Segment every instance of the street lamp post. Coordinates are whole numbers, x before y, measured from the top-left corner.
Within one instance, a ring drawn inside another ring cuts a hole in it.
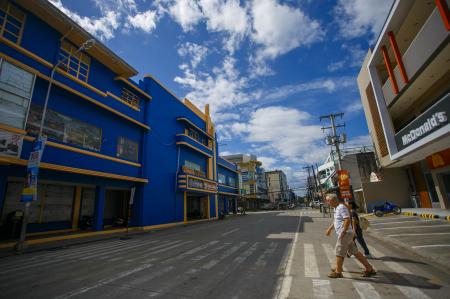
[[[64,63],[70,57],[66,57],[66,58],[57,62],[52,69],[47,91],[44,103],[44,106],[40,123],[38,136],[36,140],[39,141],[42,136],[44,123],[47,110],[48,102],[55,72],[61,63]],[[26,236],[26,230],[28,222],[29,210],[31,204],[30,200],[25,203],[25,206],[22,223],[19,240],[15,246],[16,251],[20,251],[26,248],[25,238]],[[74,53],[75,54],[82,51],[89,49],[95,45],[95,39],[89,39],[82,44]]]

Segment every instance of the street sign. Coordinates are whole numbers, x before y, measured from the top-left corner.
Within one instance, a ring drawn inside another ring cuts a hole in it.
[[[29,202],[37,199],[37,183],[39,168],[40,163],[47,138],[46,137],[42,137],[35,141],[33,145],[33,150],[30,154],[30,157],[28,162],[27,171],[27,175],[24,187],[22,191],[21,198],[21,202]]]

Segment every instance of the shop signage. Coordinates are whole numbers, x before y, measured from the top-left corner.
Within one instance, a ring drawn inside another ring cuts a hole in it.
[[[339,192],[341,198],[345,198],[350,199],[352,198],[352,195],[350,183],[350,178],[349,171],[347,170],[338,170],[337,172],[338,176],[338,180]]]
[[[182,171],[186,174],[190,174],[196,176],[205,178],[206,176],[207,175],[203,172],[199,170],[192,169],[185,165],[186,166],[182,166]]]
[[[428,167],[431,170],[441,168],[450,165],[450,148],[436,153],[427,157],[426,159]]]
[[[37,200],[37,183],[39,167],[40,163],[43,153],[46,141],[46,137],[41,137],[40,139],[36,140],[33,145],[33,149],[30,155],[27,167],[27,175],[23,190],[22,189],[21,200],[23,202],[27,202]]]
[[[412,122],[409,124],[395,135],[395,140],[399,151],[404,149],[427,136],[436,131],[447,124],[448,124],[448,117],[450,113],[450,94],[448,94],[440,100]]]
[[[19,158],[20,156],[22,146],[23,142],[23,135],[19,134],[17,134],[5,131],[0,131],[0,156],[15,157]]]
[[[217,191],[217,184],[192,177],[188,177],[187,184],[187,188],[190,189],[190,188],[203,190],[208,191]]]

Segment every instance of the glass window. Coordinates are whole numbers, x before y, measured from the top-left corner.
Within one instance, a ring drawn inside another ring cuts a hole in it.
[[[124,137],[120,137],[118,138],[117,151],[117,157],[123,158],[134,161],[138,161],[138,148],[139,144],[138,143]]]
[[[197,141],[202,144],[206,146],[208,146],[208,141],[202,136],[196,130],[192,128],[189,128],[188,131],[188,136],[189,136]]]
[[[60,62],[59,67],[71,75],[83,81],[87,82],[90,64],[90,57],[88,56],[70,43],[65,40],[61,42],[61,46],[59,56],[59,60]]]
[[[201,166],[188,160],[185,160],[185,166],[191,169],[199,171],[202,171]]]
[[[48,108],[46,115],[43,132],[48,138],[54,139],[62,142],[71,144],[91,150],[99,151],[101,146],[102,130],[94,126],[59,113]],[[32,103],[27,124],[27,131],[34,134],[38,134],[39,130],[39,127],[42,115],[42,107]]]
[[[139,98],[138,96],[127,89],[125,88],[123,88],[121,97],[124,101],[137,108],[139,108]]]
[[[226,184],[226,178],[224,174],[220,173],[218,175],[218,182],[221,184]]]
[[[229,177],[229,186],[236,187],[236,181],[234,177]]]
[[[13,42],[13,43],[20,44],[21,37],[23,30],[23,26],[25,19],[25,13],[15,6],[10,3],[2,0],[0,3],[0,35],[5,38]]]
[[[1,61],[0,69],[0,122],[7,125],[22,129],[24,129],[28,109],[32,94],[34,83],[34,75],[6,61]]]

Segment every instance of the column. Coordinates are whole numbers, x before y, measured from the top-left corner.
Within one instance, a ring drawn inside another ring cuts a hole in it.
[[[392,65],[389,58],[388,52],[386,46],[382,46],[381,48],[385,64],[386,67],[389,75],[389,80],[390,78],[392,88],[395,95],[396,95],[400,92],[399,91],[397,83],[394,72],[393,71]]]
[[[93,228],[96,232],[97,231],[103,230],[103,220],[104,208],[105,202],[106,190],[104,186],[96,186],[96,195],[95,199],[94,216]]]
[[[76,230],[78,227],[79,218],[81,202],[82,188],[81,186],[76,186],[75,189],[75,198],[73,207],[72,222],[72,230]]]

